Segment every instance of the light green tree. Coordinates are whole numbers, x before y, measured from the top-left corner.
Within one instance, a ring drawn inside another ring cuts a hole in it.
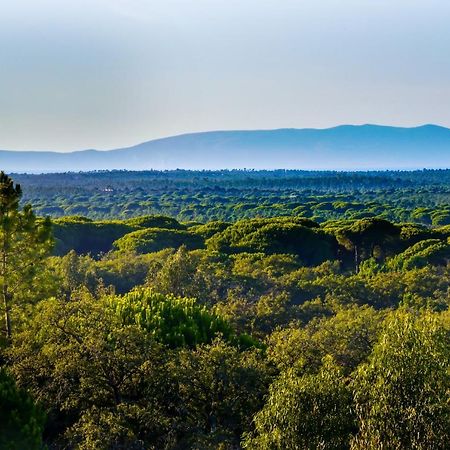
[[[384,333],[375,348],[369,362],[359,367],[354,384],[355,404],[359,425],[359,432],[352,443],[352,449],[399,449],[446,449],[450,440],[450,408],[449,403],[450,381],[449,373],[450,353],[449,329],[441,324],[437,315],[429,312],[413,313],[403,310],[399,310],[386,320]]]
[[[322,367],[317,374],[299,375],[295,369],[288,369],[272,384],[266,404],[260,412],[254,417],[255,432],[244,435],[243,447],[247,449],[274,450],[290,450],[343,449],[347,448],[351,435],[355,430],[355,424],[351,391],[341,370],[334,362],[331,357],[326,357]]]

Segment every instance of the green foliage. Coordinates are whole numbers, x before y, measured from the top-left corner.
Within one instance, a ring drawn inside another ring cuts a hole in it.
[[[190,231],[199,235],[203,237],[205,240],[208,239],[214,235],[222,232],[232,225],[232,224],[228,222],[218,221],[214,221],[204,224],[195,226],[190,228]]]
[[[316,370],[321,364],[322,359],[328,355],[332,356],[335,363],[348,375],[362,362],[367,358],[377,340],[380,329],[380,323],[383,318],[382,314],[367,306],[359,307],[353,306],[349,308],[340,309],[330,317],[315,318],[302,328],[295,326],[276,331],[270,335],[267,352],[269,360],[281,370],[285,370],[293,367],[304,370]]]
[[[14,185],[13,180],[0,171],[0,287],[2,308],[5,319],[4,332],[7,339],[11,338],[12,330],[12,316],[17,317],[16,308],[20,304],[31,303],[36,295],[40,293],[40,283],[45,276],[43,260],[49,253],[53,244],[51,233],[51,222],[47,219],[41,220],[37,219],[32,210],[30,205],[25,205],[21,211],[19,207],[19,202],[22,192],[19,185]]]
[[[17,179],[25,188],[24,203],[32,202],[39,214],[57,217],[78,214],[86,215],[97,220],[125,219],[146,215],[162,215],[175,217],[183,222],[233,221],[246,218],[285,216],[301,216],[311,218],[321,223],[329,220],[344,219],[356,219],[381,216],[393,222],[414,222],[426,225],[448,223],[448,202],[450,179],[450,170],[430,170],[410,172],[312,172],[295,170],[255,171],[236,170],[232,171],[200,171],[175,170],[162,172],[156,171],[131,172],[119,171],[67,174],[16,175]]]
[[[450,244],[444,241],[437,239],[429,239],[420,241],[407,249],[402,253],[392,258],[388,263],[388,267],[403,270],[410,270],[416,268],[423,268],[430,264],[437,265],[446,265],[449,260],[450,262]]]
[[[234,448],[238,447],[242,432],[250,427],[253,415],[263,406],[263,395],[270,380],[268,371],[261,352],[254,349],[243,352],[221,340],[217,339],[210,344],[198,347],[194,352],[183,350],[175,361],[172,370],[180,384],[180,396],[184,409],[180,424],[183,429],[183,437],[178,448],[214,449],[219,448]]]
[[[66,217],[54,221],[54,232],[56,243],[55,254],[62,255],[73,249],[78,253],[90,253],[94,255],[107,252],[112,249],[113,242],[124,235],[133,231],[137,228],[124,222],[94,222],[83,217]]]
[[[447,448],[450,440],[450,409],[448,401],[450,378],[448,371],[450,363],[450,338],[449,327],[445,328],[435,316],[428,312],[418,314],[400,310],[388,317],[383,335],[375,347],[369,362],[358,368],[354,385],[356,409],[359,422],[359,431],[351,447],[355,449],[442,449]]]
[[[171,424],[166,412],[165,398],[168,378],[164,370],[164,360],[162,350],[146,331],[135,325],[123,326],[106,300],[96,300],[84,293],[68,301],[49,300],[41,302],[35,315],[28,328],[17,334],[13,347],[7,352],[12,363],[11,369],[20,386],[26,386],[35,399],[39,400],[48,413],[46,435],[58,448],[73,447],[93,450],[115,448],[122,444],[130,447],[147,442],[147,446],[160,446],[159,440]],[[109,428],[98,429],[109,424]]]
[[[112,297],[109,301],[124,325],[136,324],[150,333],[156,340],[173,348],[183,346],[194,347],[199,344],[211,342],[216,336],[221,335],[228,340],[232,338],[232,330],[224,320],[208,311],[206,307],[198,305],[194,299],[182,298],[156,293],[151,289],[139,289],[119,297]]]
[[[439,230],[435,230],[430,228],[423,225],[416,224],[412,223],[402,223],[398,225],[400,228],[400,238],[404,243],[406,247],[412,246],[414,244],[420,241],[435,238],[442,238],[443,234]]]
[[[378,218],[367,218],[344,224],[335,230],[336,236],[340,244],[349,250],[353,251],[354,257],[355,271],[358,272],[362,261],[370,258],[374,258],[382,261],[386,255],[394,253],[399,244],[400,228],[386,220]]]
[[[434,211],[431,216],[432,218],[432,224],[436,226],[443,225],[450,225],[450,209],[443,209],[445,210]]]
[[[113,247],[120,251],[124,251],[140,253],[147,253],[159,251],[168,248],[178,248],[183,245],[189,249],[202,248],[204,244],[203,239],[199,236],[194,234],[189,231],[153,228],[140,230],[129,233],[113,242]]]
[[[207,290],[204,271],[198,269],[201,262],[199,253],[189,252],[185,246],[181,246],[177,251],[167,256],[167,257],[156,270],[150,270],[147,277],[147,284],[153,287],[159,292],[167,294],[173,294],[180,297],[194,297],[202,300],[205,295]]]
[[[149,228],[178,229],[185,229],[185,227],[176,220],[170,217],[159,215],[152,215],[150,216],[141,216],[132,218],[125,221],[124,222],[132,227]]]
[[[223,232],[213,236],[207,242],[208,248],[226,253],[249,252],[271,254],[284,253],[297,255],[307,264],[314,265],[319,264],[325,260],[334,258],[337,250],[337,242],[330,236],[319,229],[319,225],[307,219],[295,218],[279,218],[277,219],[256,219],[241,221],[227,228]]]
[[[340,370],[334,363],[332,358],[325,358],[322,366],[317,374],[298,375],[295,370],[290,369],[285,372],[271,385],[268,398],[264,407],[254,418],[255,432],[246,435],[244,439],[244,448],[251,449],[285,449],[289,450],[304,449],[347,449],[351,434],[356,430],[355,418],[352,406],[352,395],[348,385]]]
[[[449,225],[429,226],[447,222],[449,171],[362,173],[355,174],[288,171],[262,172],[171,172],[67,174],[41,176],[52,181],[50,206],[34,191],[38,208],[57,214],[71,212],[97,218],[114,217],[114,221],[98,221],[76,216],[55,221],[60,256],[48,257],[50,223],[33,215],[30,207],[18,208],[21,191],[7,176],[2,176],[4,253],[9,263],[0,280],[10,302],[14,328],[13,336],[0,342],[0,362],[6,369],[0,372],[0,439],[8,440],[9,448],[41,448],[41,435],[49,448],[96,450],[129,449],[278,449],[444,449],[449,439],[449,290],[450,284]],[[43,417],[36,403],[45,410],[47,418],[44,431]]]
[[[42,434],[45,421],[45,416],[41,410],[36,406],[31,398],[24,390],[18,389],[13,380],[4,369],[0,369],[0,448],[6,450],[37,450],[42,448]]]

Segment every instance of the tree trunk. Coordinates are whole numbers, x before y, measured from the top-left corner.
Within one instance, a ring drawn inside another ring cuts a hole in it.
[[[8,286],[6,278],[7,278],[7,258],[5,248],[2,252],[1,264],[2,286],[2,293],[4,309],[5,331],[6,338],[9,340],[11,337],[11,330],[10,309],[11,305],[10,304],[10,295],[8,291]],[[4,242],[4,248],[6,245]]]
[[[11,338],[11,328],[10,313],[10,309],[9,296],[8,289],[6,284],[3,285],[2,293],[5,312],[4,311],[5,325],[5,333],[8,340]]]

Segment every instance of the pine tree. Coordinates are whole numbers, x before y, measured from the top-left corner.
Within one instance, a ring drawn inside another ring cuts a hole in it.
[[[41,220],[34,215],[30,205],[26,205],[21,211],[19,204],[22,194],[21,186],[15,183],[5,172],[0,172],[0,284],[2,301],[4,312],[5,328],[4,332],[7,339],[11,338],[11,311],[13,306],[21,296],[23,300],[36,290],[33,284],[40,273],[44,257],[48,255],[52,245],[51,230],[51,224],[49,219]]]

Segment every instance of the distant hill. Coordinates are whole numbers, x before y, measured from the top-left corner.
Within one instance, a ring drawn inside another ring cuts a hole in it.
[[[240,168],[271,169],[280,168],[318,170],[403,169],[450,168],[450,129],[434,125],[406,128],[371,125],[344,125],[326,129],[289,129],[242,131],[218,131],[187,134],[149,141],[132,147],[105,151],[88,150],[65,153],[42,151],[14,151],[0,150],[0,169],[9,172],[31,173],[122,169],[134,170],[155,169],[213,169]]]

